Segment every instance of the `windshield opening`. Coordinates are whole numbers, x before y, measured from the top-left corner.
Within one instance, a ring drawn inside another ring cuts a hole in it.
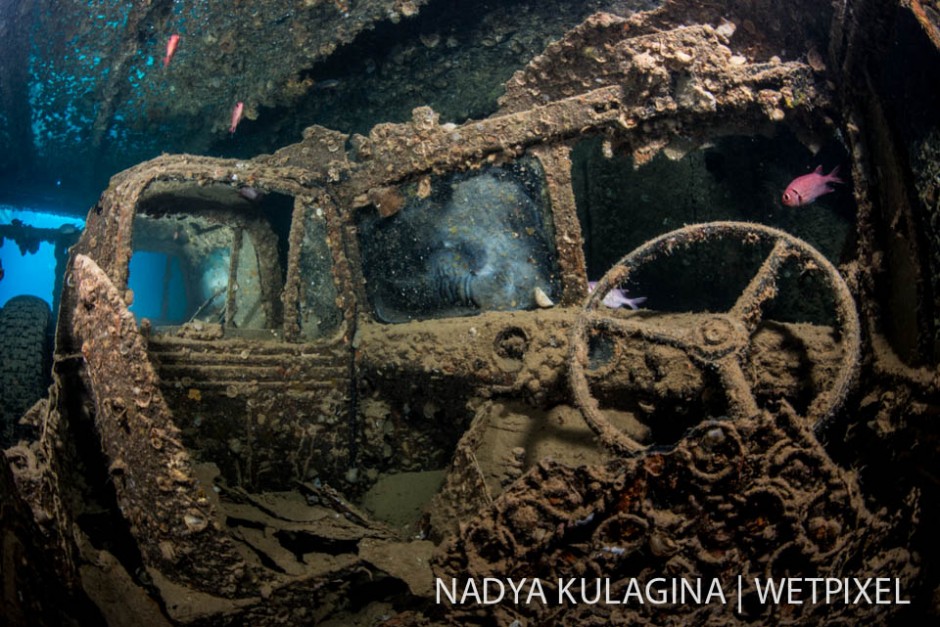
[[[503,311],[536,308],[540,293],[551,300],[560,291],[552,220],[541,168],[534,159],[524,159],[510,165],[494,166],[478,171],[426,178],[416,183],[403,185],[399,190],[404,202],[400,210],[389,217],[381,217],[375,207],[359,215],[358,230],[368,294],[378,318],[386,322],[403,322],[407,320],[472,315],[484,311]]]

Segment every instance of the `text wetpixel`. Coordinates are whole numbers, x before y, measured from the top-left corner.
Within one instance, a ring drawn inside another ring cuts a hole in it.
[[[754,584],[761,604],[824,604],[843,603],[849,605],[867,604],[876,605],[909,604],[910,600],[902,598],[900,579],[894,578],[804,578],[754,579]]]

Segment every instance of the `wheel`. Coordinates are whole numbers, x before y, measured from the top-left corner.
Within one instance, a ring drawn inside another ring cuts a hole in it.
[[[45,396],[49,380],[49,369],[51,350],[50,332],[51,312],[48,302],[35,296],[21,295],[9,300],[0,312],[0,381],[0,447],[10,446],[14,441],[17,423],[23,414],[37,401]]]
[[[618,261],[598,282],[595,289],[586,300],[572,330],[569,358],[569,380],[575,401],[587,423],[607,446],[622,454],[635,454],[646,447],[609,423],[590,389],[586,371],[589,361],[589,340],[598,336],[629,338],[680,349],[700,368],[717,372],[725,392],[731,418],[740,419],[754,416],[760,411],[745,370],[751,340],[763,319],[762,307],[776,296],[778,274],[785,259],[795,258],[806,272],[821,272],[833,295],[841,355],[830,388],[819,391],[809,406],[806,417],[816,430],[839,409],[857,377],[860,359],[860,325],[854,302],[844,281],[829,261],[809,244],[780,230],[757,224],[729,222],[714,222],[688,226],[650,240]],[[735,238],[750,244],[770,242],[772,250],[730,310],[724,313],[698,313],[691,328],[678,329],[656,324],[656,317],[623,316],[600,306],[607,294],[619,285],[623,285],[638,268],[662,255],[680,254],[684,248],[711,240]]]

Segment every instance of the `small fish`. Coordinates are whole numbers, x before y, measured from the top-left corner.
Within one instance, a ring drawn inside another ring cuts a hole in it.
[[[321,91],[333,90],[338,88],[342,83],[337,79],[326,79],[319,81],[315,82],[313,86],[314,90]]]
[[[813,202],[822,195],[836,191],[829,183],[836,183],[845,184],[844,180],[838,178],[838,165],[827,175],[822,174],[822,166],[820,165],[811,173],[796,178],[788,185],[782,196],[782,201],[784,205],[792,207],[804,206]]]
[[[255,188],[250,186],[245,186],[238,189],[238,194],[242,197],[250,201],[256,201],[262,198],[263,196],[262,192]]]
[[[234,134],[239,123],[243,115],[244,109],[244,103],[239,100],[234,107],[232,112],[231,119],[230,134]]]
[[[166,53],[163,63],[164,68],[168,67],[177,49],[180,39],[180,34],[172,34],[167,42]]]
[[[644,303],[648,299],[645,297],[629,298],[624,290],[620,288],[613,288],[604,296],[603,303],[610,308],[620,308],[625,305],[634,310],[638,309],[640,304]],[[598,282],[590,281],[588,283],[589,292],[593,292]]]

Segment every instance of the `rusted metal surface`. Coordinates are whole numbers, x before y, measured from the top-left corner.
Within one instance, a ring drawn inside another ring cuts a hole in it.
[[[259,134],[270,134],[278,123],[291,127],[289,108],[307,105],[331,85],[320,64],[374,29],[413,23],[427,0],[271,0],[262,7],[209,0],[179,6],[170,0],[150,0],[129,5],[99,5],[48,3],[0,7],[5,42],[2,95],[9,160],[3,157],[4,188],[14,183],[5,174],[24,164],[47,179],[57,171],[96,185],[105,176],[170,147],[172,151],[211,154],[228,149],[229,116],[236,99],[245,102],[244,120],[267,125]],[[67,109],[83,120],[85,136],[77,142],[78,126],[69,129],[55,112]],[[168,40],[173,35],[181,36],[172,64],[162,66]],[[32,140],[42,142],[49,150],[33,155]],[[30,122],[41,120],[42,131],[29,132]],[[45,86],[28,98],[32,85]],[[42,42],[29,55],[30,41]],[[188,30],[192,24],[200,24],[200,31]],[[284,109],[283,118],[273,111]]]
[[[931,102],[937,81],[932,69],[937,66],[940,50],[933,39],[929,6],[937,4],[917,1],[893,4],[867,0],[846,8],[838,39],[832,41],[839,74],[853,79],[841,83],[846,138],[852,152],[852,167],[858,213],[859,262],[856,268],[860,285],[859,302],[867,325],[887,340],[885,362],[898,358],[908,366],[934,368],[940,351],[937,276],[940,224],[937,219],[936,160],[935,118],[930,113],[913,115],[907,103]],[[864,46],[851,45],[858,41],[866,41]],[[902,97],[897,89],[908,90]],[[874,55],[880,61],[872,65]]]
[[[914,16],[936,48],[940,49],[940,7],[937,2],[929,0],[905,0],[900,3],[909,8]]]
[[[678,134],[700,142],[730,123],[740,132],[793,116],[798,125],[811,118],[810,112],[829,105],[825,87],[818,85],[810,67],[798,62],[773,62],[750,64],[721,43],[721,36],[708,26],[677,34],[650,36],[650,42],[636,48],[617,44],[623,32],[608,31],[609,42],[611,56],[589,61],[597,67],[583,68],[584,60],[572,70],[591,77],[587,85],[583,77],[567,87],[556,77],[543,81],[544,88],[525,88],[530,80],[519,74],[510,83],[506,99],[515,108],[505,107],[501,115],[457,126],[440,124],[437,113],[426,107],[415,109],[410,124],[378,124],[367,137],[351,138],[356,151],[349,157],[342,150],[345,138],[324,129],[311,129],[304,141],[259,159],[263,164],[299,166],[318,173],[326,181],[343,181],[333,189],[343,205],[361,206],[370,201],[370,190],[425,173],[437,173],[517,156],[529,147],[591,132],[616,131],[619,142],[634,145],[639,164],[650,158]],[[691,55],[687,63],[672,60],[678,53]],[[527,99],[515,91],[539,95]],[[594,20],[620,20],[609,15]],[[538,59],[532,66],[535,73],[540,68]],[[667,49],[673,50],[673,56],[666,60]],[[660,51],[654,56],[650,52],[654,46]],[[689,53],[679,51],[683,46],[689,47]]]
[[[796,61],[783,62],[762,50],[735,51],[730,47],[728,23],[713,16],[710,24],[674,28],[665,32],[644,22],[654,19],[655,13],[627,19],[605,14],[594,15],[534,59],[527,68],[516,73],[508,83],[501,112],[533,110],[548,101],[553,103],[591,88],[597,83],[619,85],[623,91],[619,99],[620,125],[630,132],[619,137],[633,150],[635,163],[642,165],[679,134],[685,141],[700,142],[727,123],[740,131],[750,127],[756,129],[770,120],[777,122],[787,119],[791,124],[813,126],[809,112],[830,106],[827,88],[818,82],[810,66]]]
[[[299,271],[288,272],[283,291],[283,301],[285,314],[283,331],[285,339],[296,341],[300,336],[301,331],[299,322],[300,280]],[[301,254],[301,245],[304,235],[304,228],[303,219],[306,209],[305,204],[300,197],[294,200],[289,238],[288,268],[298,268]]]
[[[545,182],[555,220],[554,224],[555,246],[558,253],[562,287],[561,305],[570,305],[580,302],[586,294],[582,277],[586,275],[584,252],[581,245],[582,240],[581,227],[577,219],[577,209],[572,187],[570,151],[571,147],[564,143],[548,146],[536,146],[531,151],[543,165],[546,173]]]
[[[85,256],[76,256],[73,266],[73,279],[79,296],[73,331],[80,342],[96,407],[95,419],[121,510],[138,537],[148,539],[140,545],[147,563],[197,590],[223,595],[231,595],[243,589],[248,574],[246,565],[221,527],[217,514],[193,474],[191,457],[183,443],[180,430],[157,384],[157,376],[151,364],[143,341],[136,329],[136,322],[123,300],[101,269]]]
[[[733,573],[751,582],[755,577],[784,576],[798,567],[821,577],[875,577],[887,570],[903,578],[916,575],[909,551],[894,548],[889,522],[866,508],[856,477],[835,465],[802,419],[786,409],[773,415],[763,413],[748,421],[708,421],[693,429],[673,450],[577,467],[543,459],[512,484],[441,549],[434,562],[435,576],[462,581],[487,577],[539,578],[549,599],[559,599],[558,582],[587,580],[591,599],[595,578],[610,583],[611,596],[621,600],[631,581],[650,582],[654,577],[703,578],[705,584]],[[885,608],[869,604],[756,605],[753,587],[743,587],[743,613],[737,612],[738,592],[727,587],[727,604],[693,603],[524,603],[493,606],[491,616],[502,625],[510,622],[630,625],[684,622],[738,625],[764,624],[782,619],[808,625],[839,619],[850,623],[885,620]],[[464,624],[479,610],[473,603],[451,605],[443,624]]]
[[[345,386],[336,384],[348,378],[348,350],[308,351],[291,344],[239,340],[218,340],[211,342],[168,337],[151,339],[148,350],[157,367],[163,392],[173,409],[185,442],[219,464],[226,479],[234,485],[258,488],[288,488],[296,481],[307,479],[315,467],[335,481],[339,481],[350,461],[350,442],[346,427],[348,401]]]
[[[80,590],[70,589],[70,584],[77,573],[70,568],[57,571],[57,547],[50,545],[42,527],[37,523],[36,514],[22,497],[40,480],[42,472],[34,451],[24,446],[15,446],[4,451],[6,463],[0,464],[0,521],[2,528],[0,539],[4,561],[4,585],[2,595],[3,618],[9,624],[26,624],[32,621],[53,624],[79,612],[82,608],[83,595]]]
[[[862,328],[852,295],[859,294],[876,376],[903,383],[921,395],[937,394],[937,372],[903,365],[879,333],[874,270],[846,264],[847,284],[824,256],[784,232],[752,224],[715,223],[685,228],[649,241],[610,270],[587,299],[587,271],[572,182],[571,149],[576,140],[597,136],[604,156],[627,151],[639,166],[666,148],[687,150],[725,133],[758,133],[780,122],[805,139],[832,125],[832,97],[819,63],[774,58],[781,45],[805,34],[806,24],[762,37],[751,20],[758,3],[733,3],[739,38],[708,3],[670,1],[665,8],[626,19],[598,14],[557,41],[510,81],[498,115],[458,125],[443,124],[429,107],[415,109],[411,122],[377,125],[366,138],[311,126],[300,143],[245,161],[168,154],[116,175],[88,219],[63,295],[57,348],[59,364],[70,375],[56,382],[41,445],[19,451],[26,471],[17,479],[34,510],[59,525],[54,551],[65,579],[77,581],[77,562],[92,553],[61,530],[81,529],[72,504],[55,500],[78,493],[61,475],[81,474],[79,458],[54,446],[69,437],[61,422],[94,420],[119,512],[172,621],[187,624],[314,622],[339,613],[378,577],[413,584],[393,567],[394,557],[420,555],[415,571],[429,579],[428,554],[439,576],[637,577],[783,573],[794,567],[813,576],[853,577],[886,572],[913,580],[919,570],[902,540],[917,509],[915,494],[896,516],[868,511],[855,475],[834,464],[819,438],[859,377]],[[405,184],[429,186],[432,175],[476,170],[526,154],[542,165],[562,288],[556,307],[389,325],[377,323],[366,295],[356,222],[359,210],[392,219],[403,206]],[[270,225],[210,203],[205,210],[250,236],[270,263],[261,271],[267,320],[263,339],[233,327],[237,301],[229,294],[226,323],[182,330],[137,328],[126,293],[135,214],[162,211],[210,189],[232,193],[246,186],[293,197],[285,268],[280,267],[278,243]],[[728,312],[713,314],[622,313],[601,309],[603,297],[645,263],[721,237],[769,244],[770,252]],[[404,624],[460,624],[473,620],[624,624],[659,621],[647,608],[492,608],[429,608],[429,591],[410,587]],[[341,323],[333,335],[310,341],[301,328],[303,217],[322,209]],[[418,528],[392,530],[346,500],[363,494],[378,475],[446,469],[448,475]],[[794,258],[807,273],[821,273],[834,296],[836,328],[765,321],[763,307],[775,298],[782,265]],[[628,434],[600,407],[598,398],[637,396],[637,416],[653,416],[681,403],[703,408],[716,380],[724,386],[729,416],[704,418],[651,452],[641,424]],[[805,607],[788,616],[770,608],[719,616],[727,624],[876,620],[865,606]],[[886,402],[879,387],[860,403],[886,430],[915,394]],[[857,186],[862,255],[874,255],[875,201],[864,186]],[[860,131],[848,117],[855,180],[872,174]],[[674,622],[715,620],[710,608],[669,608],[665,614]],[[611,363],[589,368],[591,338],[612,340]],[[435,549],[412,539],[425,532],[441,544]],[[496,440],[498,432],[513,433],[512,447]],[[790,405],[812,392],[799,414]],[[558,447],[548,454],[538,447],[549,440]]]

